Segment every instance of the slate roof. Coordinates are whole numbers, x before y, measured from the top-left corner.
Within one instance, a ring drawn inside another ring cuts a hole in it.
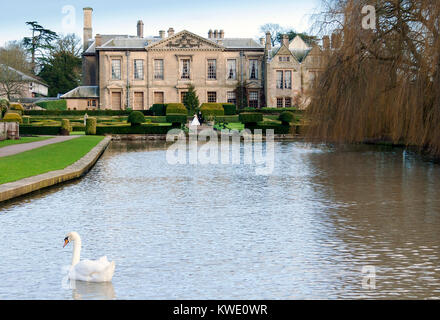
[[[2,64],[0,64],[1,67],[3,68],[7,68],[11,71],[16,73],[16,74],[20,76],[20,77],[23,81],[27,81],[36,82],[48,87],[48,84],[46,83],[40,78],[36,76],[31,76],[24,73],[9,66]]]
[[[85,98],[99,98],[99,87],[97,86],[80,86],[76,88],[61,96],[62,99],[66,99]]]

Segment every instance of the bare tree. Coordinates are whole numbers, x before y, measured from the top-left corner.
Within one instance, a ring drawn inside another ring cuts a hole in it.
[[[68,34],[64,36],[60,36],[55,42],[53,46],[50,51],[50,56],[54,57],[53,56],[58,53],[69,53],[73,56],[80,58],[81,58],[82,48],[82,40],[74,34]]]
[[[280,34],[284,32],[283,31],[284,29],[278,24],[272,23],[268,23],[261,26],[260,27],[260,32],[265,33],[269,31],[271,35],[271,43],[274,47],[277,42]]]

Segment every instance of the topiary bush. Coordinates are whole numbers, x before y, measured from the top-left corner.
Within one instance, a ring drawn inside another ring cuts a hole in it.
[[[166,114],[167,105],[165,104],[153,104],[153,105],[150,109],[154,116],[165,116]]]
[[[237,109],[235,104],[227,103],[222,105],[224,109],[224,115],[236,115],[237,113]]]
[[[0,119],[2,118],[3,114],[5,114],[9,107],[9,105],[10,105],[8,100],[6,99],[0,99]]]
[[[286,112],[282,112],[278,119],[282,122],[283,125],[290,125],[290,123],[295,122],[296,118],[294,114],[295,113],[293,113],[289,111],[284,111]]]
[[[245,124],[250,123],[255,124],[259,122],[263,121],[263,116],[261,113],[251,112],[243,112],[245,113],[240,113],[239,117],[239,121]]]
[[[90,117],[86,119],[86,123],[85,132],[86,135],[96,135],[97,118]]]
[[[187,121],[187,116],[182,114],[168,114],[166,117],[166,121],[173,124],[173,126],[177,126],[183,124],[185,124]]]
[[[200,110],[204,119],[206,120],[207,119],[212,118],[216,116],[224,116],[225,112],[223,107],[222,104],[218,103],[205,103],[201,105]]]
[[[24,108],[20,103],[10,103],[9,109],[13,110],[17,110],[18,111],[24,112],[25,109]]]
[[[22,117],[17,113],[8,113],[3,117],[2,121],[5,122],[17,122],[21,124],[23,123]]]
[[[70,135],[70,133],[72,130],[72,128],[69,120],[67,119],[62,119],[61,124],[61,134],[64,135]]]
[[[188,114],[188,110],[187,109],[184,105],[183,103],[171,103],[167,105],[166,112],[167,116],[169,114],[182,114],[186,115]]]
[[[145,122],[145,118],[143,113],[138,111],[132,111],[128,117],[127,122],[131,124],[131,126],[136,126],[141,124]]]

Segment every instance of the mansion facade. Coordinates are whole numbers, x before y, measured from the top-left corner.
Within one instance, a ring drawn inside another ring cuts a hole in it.
[[[182,102],[190,85],[194,86],[201,103],[208,102],[237,103],[236,87],[244,83],[246,87],[248,106],[258,108],[265,106],[272,107],[288,107],[298,104],[298,98],[306,95],[311,81],[322,68],[322,50],[318,45],[310,46],[299,37],[289,41],[286,35],[281,45],[275,48],[271,46],[270,33],[257,41],[250,38],[226,38],[223,30],[209,31],[206,38],[185,30],[176,33],[172,27],[166,32],[161,30],[158,36],[144,38],[144,23],[138,20],[136,36],[124,35],[100,35],[92,36],[92,8],[84,8],[83,85],[61,96],[68,101],[68,109],[126,109],[143,110],[148,109],[154,104]]]

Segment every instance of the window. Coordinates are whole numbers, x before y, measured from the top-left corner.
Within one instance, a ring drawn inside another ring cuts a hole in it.
[[[134,60],[134,78],[138,80],[143,80],[144,78],[144,71],[143,60]]]
[[[292,89],[292,72],[290,71],[285,71],[285,84],[284,88],[287,89]]]
[[[276,71],[276,75],[277,81],[276,88],[279,89],[283,89],[283,71]]]
[[[277,108],[283,108],[283,98],[277,98]]]
[[[181,62],[181,79],[190,79],[190,60],[188,59],[182,59]]]
[[[112,62],[112,79],[115,80],[121,80],[121,60],[119,59],[113,59]]]
[[[280,62],[288,62],[290,61],[290,57],[288,56],[280,56],[279,59]]]
[[[215,92],[209,92],[207,93],[208,99],[208,103],[216,103],[217,101],[217,93]]]
[[[163,104],[164,102],[164,92],[154,92],[154,104]]]
[[[227,60],[227,79],[230,80],[236,80],[236,60],[234,59],[230,59],[232,60]]]
[[[227,94],[227,102],[236,105],[236,92],[232,91],[228,91]]]
[[[161,59],[158,59],[154,60],[154,79],[159,80],[163,80],[164,78],[164,61]]]
[[[292,107],[292,99],[290,97],[286,97],[285,100],[285,107],[288,108]]]
[[[95,100],[88,100],[88,104],[87,102],[88,107],[96,107],[97,105],[97,101]]]
[[[208,79],[211,80],[215,80],[216,78],[216,60],[214,59],[209,59],[208,62]]]
[[[181,103],[184,103],[186,96],[188,92],[181,92]]]
[[[249,79],[258,79],[258,60],[254,59],[250,59],[252,60],[249,60],[250,67],[249,74]]]
[[[252,108],[258,108],[259,106],[259,104],[258,91],[250,91],[249,94],[249,107]]]

